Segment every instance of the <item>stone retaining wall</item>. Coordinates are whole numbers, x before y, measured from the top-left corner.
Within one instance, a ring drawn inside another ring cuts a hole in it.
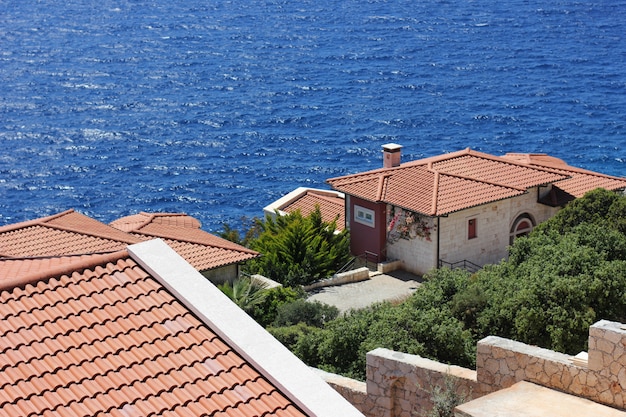
[[[373,416],[369,412],[375,406],[373,396],[368,396],[365,382],[359,381],[313,368],[313,370],[321,376],[324,380],[362,413],[367,416]]]
[[[433,397],[446,390],[450,384],[459,396],[468,400],[509,387],[520,380],[530,382],[620,409],[626,409],[626,325],[601,320],[590,328],[588,361],[573,360],[571,356],[497,337],[491,336],[479,341],[477,348],[477,371],[446,365],[414,355],[405,354],[385,349],[377,349],[367,354],[367,381],[364,383],[326,373],[324,377],[331,385],[368,417],[406,417],[425,416],[432,409]]]
[[[479,342],[477,356],[478,380],[483,391],[494,391],[508,387],[519,381],[528,381],[613,407],[622,409],[626,409],[626,325],[602,320],[590,327],[588,364],[582,363],[576,364],[570,356],[496,337],[489,337]]]

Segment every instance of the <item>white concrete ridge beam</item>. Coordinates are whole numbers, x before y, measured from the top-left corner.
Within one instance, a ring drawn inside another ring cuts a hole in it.
[[[361,413],[308,367],[229,299],[221,291],[205,278],[171,248],[160,239],[156,239],[129,246],[128,251],[133,259],[163,285],[181,302],[276,386],[308,415],[318,417],[364,417]]]

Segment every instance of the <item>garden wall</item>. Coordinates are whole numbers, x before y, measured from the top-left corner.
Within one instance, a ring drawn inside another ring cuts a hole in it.
[[[477,347],[477,371],[443,364],[414,355],[405,354],[385,349],[377,349],[367,354],[367,381],[363,383],[323,372],[324,379],[368,417],[406,417],[425,416],[432,409],[433,399],[451,387],[459,397],[469,400],[509,387],[520,381],[530,382],[620,409],[626,409],[626,326],[617,322],[601,321],[590,327],[588,361],[548,350],[493,336],[481,340]]]

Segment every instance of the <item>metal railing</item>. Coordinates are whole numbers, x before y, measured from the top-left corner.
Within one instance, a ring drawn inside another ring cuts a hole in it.
[[[449,267],[451,269],[455,269],[459,268],[467,270],[469,272],[474,273],[483,268],[482,267],[470,261],[466,260],[459,261],[455,262],[450,262],[444,261],[440,259],[439,262],[439,268],[445,267]]]

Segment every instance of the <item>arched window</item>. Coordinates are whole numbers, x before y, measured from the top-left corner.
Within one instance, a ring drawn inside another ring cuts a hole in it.
[[[510,232],[510,244],[512,244],[515,239],[519,237],[526,236],[531,232],[535,225],[535,223],[532,218],[528,213],[524,213],[517,217],[512,226]]]

